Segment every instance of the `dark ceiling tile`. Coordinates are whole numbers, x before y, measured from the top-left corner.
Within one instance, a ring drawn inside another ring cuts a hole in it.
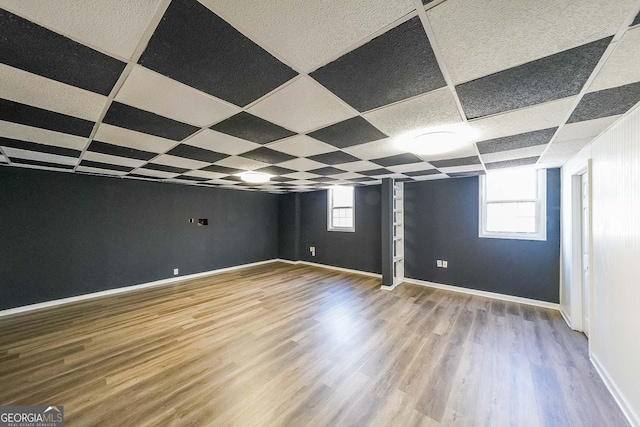
[[[447,175],[452,178],[461,178],[477,176],[481,175],[485,175],[485,171],[484,170],[481,170],[477,171],[462,172],[452,173],[448,173]]]
[[[241,112],[215,125],[211,126],[211,129],[246,140],[260,144],[264,144],[291,136],[295,135],[295,133],[265,120],[245,112]]]
[[[459,158],[431,161],[430,162],[434,167],[439,168],[461,166],[472,165],[481,163],[479,158],[476,156],[471,156],[469,157]]]
[[[225,158],[229,157],[229,155],[216,152],[185,144],[180,144],[174,148],[165,154],[167,154],[179,157],[211,163],[214,163]]]
[[[182,180],[200,182],[204,181],[208,181],[211,179],[207,178],[199,177],[183,175],[179,175],[181,176],[174,177],[173,179],[177,179]]]
[[[87,150],[90,152],[98,153],[115,156],[140,160],[149,160],[159,155],[158,153],[154,153],[130,148],[106,143],[93,140]]]
[[[572,123],[623,114],[640,101],[640,82],[630,84],[585,94],[572,114],[567,123]]]
[[[360,112],[366,111],[446,86],[445,82],[427,36],[419,18],[416,16],[336,60],[310,74],[315,79]]]
[[[343,170],[332,167],[323,167],[325,168],[321,168],[309,171],[309,173],[313,173],[313,174],[326,176],[327,175],[334,175],[346,172]]]
[[[90,121],[23,104],[4,99],[0,99],[0,120],[17,123],[29,126],[46,129],[63,133],[85,137],[89,137],[95,123]]]
[[[355,178],[349,179],[349,181],[354,182],[368,182],[377,180],[374,178],[366,177],[362,177],[360,178]]]
[[[113,101],[102,122],[120,127],[177,141],[184,139],[199,129],[199,128],[168,118],[114,101]]]
[[[387,136],[372,125],[362,117],[356,115],[356,117],[337,123],[310,133],[307,135],[316,139],[340,148],[348,147],[386,138]]]
[[[0,146],[17,149],[37,152],[77,158],[81,155],[81,151],[60,147],[42,144],[35,143],[0,137]]]
[[[360,159],[347,153],[340,151],[331,152],[307,157],[311,160],[326,164],[332,165],[359,161]]]
[[[307,180],[321,183],[328,183],[337,181],[339,180],[334,178],[328,177],[319,177],[315,178],[311,178]]]
[[[297,75],[295,71],[278,60],[197,1],[193,0],[173,0],[168,8],[139,61],[144,66],[202,91],[240,106],[244,106],[259,98]]]
[[[165,172],[172,173],[179,173],[181,174],[188,171],[189,169],[182,168],[160,164],[148,163],[141,168],[146,169],[148,169]]]
[[[539,158],[539,156],[535,156],[537,157],[532,157],[502,161],[495,162],[489,163],[485,163],[485,165],[488,170],[493,169],[513,167],[527,165],[535,164]]]
[[[121,165],[117,165],[98,162],[86,160],[82,160],[79,165],[80,166],[99,169],[119,171],[125,172],[129,172],[136,168]]]
[[[638,13],[638,14],[635,18],[631,25],[632,26],[634,26],[640,24],[640,13]]]
[[[11,158],[12,164],[18,164],[34,166],[43,167],[66,169],[70,170],[75,167],[72,165],[54,163],[27,159]]]
[[[408,178],[404,178],[394,179],[394,182],[413,182],[416,180],[406,177]]]
[[[226,167],[217,165],[212,165],[205,167],[200,169],[200,170],[217,173],[231,175],[239,174],[240,173],[245,172],[244,170],[231,168]]]
[[[456,86],[456,90],[467,118],[471,119],[525,107],[578,94],[609,44],[611,37],[603,39],[565,51]]]
[[[549,128],[546,129],[515,135],[478,142],[477,145],[480,153],[485,154],[505,151],[545,144],[550,141],[557,129],[558,128]]]
[[[94,92],[105,95],[109,94],[125,67],[125,63],[106,55],[4,10],[0,9],[0,62],[23,70]]]
[[[256,170],[256,172],[264,173],[276,176],[288,174],[297,172],[293,170],[277,166],[270,166],[268,167],[267,167]],[[290,179],[288,178],[281,178],[285,180],[289,180]]]
[[[376,169],[364,171],[359,171],[358,173],[362,175],[370,176],[374,176],[385,175],[394,174],[394,172],[383,168],[378,168],[380,169]]]
[[[442,173],[439,170],[435,169],[429,169],[425,170],[419,171],[404,172],[401,174],[414,177],[419,176],[426,176],[431,175],[438,174]]]
[[[370,160],[372,162],[386,167],[393,166],[423,162],[423,160],[413,154],[409,153],[405,153],[388,157]]]
[[[281,163],[286,161],[295,159],[296,157],[291,155],[270,149],[266,147],[261,147],[254,150],[241,154],[239,156],[262,162],[274,164]]]

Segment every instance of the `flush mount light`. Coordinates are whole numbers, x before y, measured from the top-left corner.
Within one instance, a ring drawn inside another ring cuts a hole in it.
[[[398,140],[398,147],[408,152],[421,155],[435,155],[450,152],[462,148],[468,144],[468,140],[465,136],[453,131],[433,131],[405,137]]]
[[[239,175],[243,181],[251,183],[265,183],[270,181],[270,175],[262,173],[256,172],[246,172]]]

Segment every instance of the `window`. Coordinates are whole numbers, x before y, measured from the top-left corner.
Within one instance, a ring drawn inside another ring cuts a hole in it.
[[[328,189],[328,231],[340,231],[355,232],[354,207],[354,187],[347,187],[338,186]]]
[[[546,169],[539,170],[524,168],[488,172],[485,176],[480,176],[480,195],[479,236],[486,238],[525,239],[526,240],[546,240]]]

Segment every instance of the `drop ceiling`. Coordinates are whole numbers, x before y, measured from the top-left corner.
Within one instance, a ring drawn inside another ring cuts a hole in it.
[[[229,188],[275,192],[308,191],[336,184],[371,185],[388,176],[404,182],[484,174],[486,170],[523,165],[557,168],[640,100],[640,4],[631,0],[556,1],[466,0],[339,0],[308,2],[292,0],[110,0],[35,2],[0,0],[0,165]],[[400,150],[393,140],[407,132],[443,128],[466,129],[474,144],[439,156],[419,156]],[[270,183],[260,185],[243,183],[237,174],[255,170],[273,175]]]

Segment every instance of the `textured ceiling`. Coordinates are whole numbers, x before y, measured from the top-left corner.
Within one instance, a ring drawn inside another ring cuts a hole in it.
[[[297,0],[103,0],[39,2],[0,0],[0,165],[5,165],[268,192],[307,191],[335,184],[370,185],[385,177],[408,181],[477,175],[492,169],[535,164],[541,167],[558,167],[640,100],[640,14],[635,0],[544,0],[537,2],[502,0],[339,0],[310,2]],[[417,156],[403,151],[396,145],[396,138],[412,131],[447,128],[464,131],[474,143],[440,156]],[[243,183],[237,175],[250,169],[273,175],[271,182],[261,185]]]

